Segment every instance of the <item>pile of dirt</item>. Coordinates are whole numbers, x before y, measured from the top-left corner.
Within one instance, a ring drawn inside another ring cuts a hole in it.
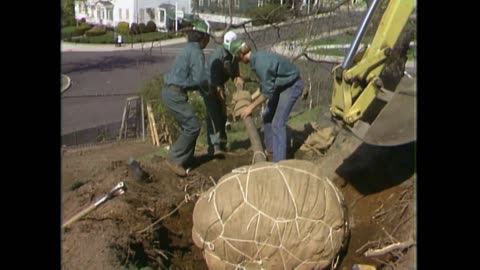
[[[113,188],[118,182],[123,181],[128,189],[125,194],[111,199],[66,229],[62,237],[62,269],[207,269],[201,253],[194,245],[191,237],[193,208],[198,194],[207,189],[222,176],[233,169],[251,163],[251,153],[227,155],[222,159],[208,159],[202,156],[187,178],[179,178],[169,171],[161,156],[150,159],[139,159],[143,170],[150,176],[145,182],[137,181],[130,171],[127,162],[129,157],[140,158],[158,151],[156,147],[143,143],[129,143],[82,151],[65,151],[62,158],[63,216],[64,221],[89,206]],[[345,132],[340,132],[328,151],[319,156],[303,155],[299,150],[295,153],[297,158],[308,159],[322,168],[325,173],[340,189],[348,206],[351,231],[351,236],[347,252],[342,256],[338,269],[351,269],[354,263],[373,264],[381,269],[404,266],[410,268],[415,266],[415,247],[410,246],[370,257],[365,257],[365,251],[379,250],[384,247],[411,239],[415,240],[415,188],[414,145],[389,148],[367,146]],[[299,136],[305,139],[309,133]],[[291,145],[301,145],[300,141]]]

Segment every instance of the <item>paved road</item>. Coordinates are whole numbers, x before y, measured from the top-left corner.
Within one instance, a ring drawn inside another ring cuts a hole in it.
[[[70,88],[63,93],[61,102],[62,110],[61,131],[62,135],[104,124],[121,121],[125,100],[128,96],[133,95],[140,90],[143,83],[156,75],[164,73],[172,63],[177,53],[185,46],[184,42],[179,44],[156,46],[152,51],[135,49],[121,48],[115,49],[113,45],[104,45],[90,50],[82,48],[83,52],[74,52],[83,45],[72,45],[62,52],[62,73],[68,75],[72,81]],[[278,29],[266,29],[254,31],[250,35],[254,38],[258,49],[270,49],[272,44],[282,40],[291,39],[305,34],[305,22],[281,25]],[[362,12],[320,17],[309,21],[316,33],[327,31],[333,27],[340,28],[357,25],[361,18]],[[216,46],[211,42],[206,50],[206,56]],[[240,38],[246,38],[246,34],[241,34]],[[237,32],[242,32],[242,29],[237,29]]]
[[[62,110],[62,126],[61,131],[62,135],[108,123],[121,121],[125,100],[128,96],[132,96],[140,90],[144,82],[159,74],[163,74],[172,63],[176,55],[186,44],[171,45],[167,48],[155,48],[150,55],[139,50],[124,50],[115,52],[62,52],[62,73],[68,75],[72,81],[71,87],[63,93],[61,102]],[[206,49],[206,53],[212,51],[210,47]]]

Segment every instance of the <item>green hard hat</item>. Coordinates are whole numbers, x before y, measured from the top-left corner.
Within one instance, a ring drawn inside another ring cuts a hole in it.
[[[211,35],[211,32],[210,25],[208,22],[208,21],[200,19],[193,22],[193,30],[196,31],[205,33]]]
[[[242,39],[238,39],[231,42],[229,47],[228,50],[232,55],[233,57],[237,57],[240,50],[244,45],[246,45],[245,41],[241,40]]]

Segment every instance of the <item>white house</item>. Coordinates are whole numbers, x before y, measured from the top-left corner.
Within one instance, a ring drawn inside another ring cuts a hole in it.
[[[165,8],[161,8],[160,5],[164,4],[177,5],[177,17],[181,19],[185,13],[191,13],[191,0],[106,0],[77,0],[75,3],[75,17],[77,21],[84,19],[88,23],[113,27],[117,26],[118,22],[139,23],[146,23],[151,20],[154,21],[159,29],[165,29],[167,18],[167,11]]]

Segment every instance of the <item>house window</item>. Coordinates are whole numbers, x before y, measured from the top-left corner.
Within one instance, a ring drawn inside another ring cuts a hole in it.
[[[148,8],[147,7],[146,12],[149,17],[149,20],[155,21],[155,13],[153,8]]]
[[[264,1],[262,0],[258,0],[257,5],[259,7],[263,6],[264,5]]]
[[[203,8],[204,4],[204,0],[199,0],[199,6],[202,6]]]
[[[240,0],[234,0],[234,8],[239,9],[240,7]]]
[[[145,9],[141,8],[139,11],[139,17],[140,15],[139,21],[140,23],[144,22],[145,18]]]
[[[160,10],[160,22],[165,22],[165,11],[164,10]]]
[[[127,21],[129,21],[129,9],[128,8],[124,11],[126,11],[126,16],[125,16]]]
[[[118,12],[119,20],[120,20],[124,19],[122,17],[122,9],[120,8],[119,7]]]
[[[108,8],[107,11],[107,20],[113,20],[113,10],[112,8]]]

